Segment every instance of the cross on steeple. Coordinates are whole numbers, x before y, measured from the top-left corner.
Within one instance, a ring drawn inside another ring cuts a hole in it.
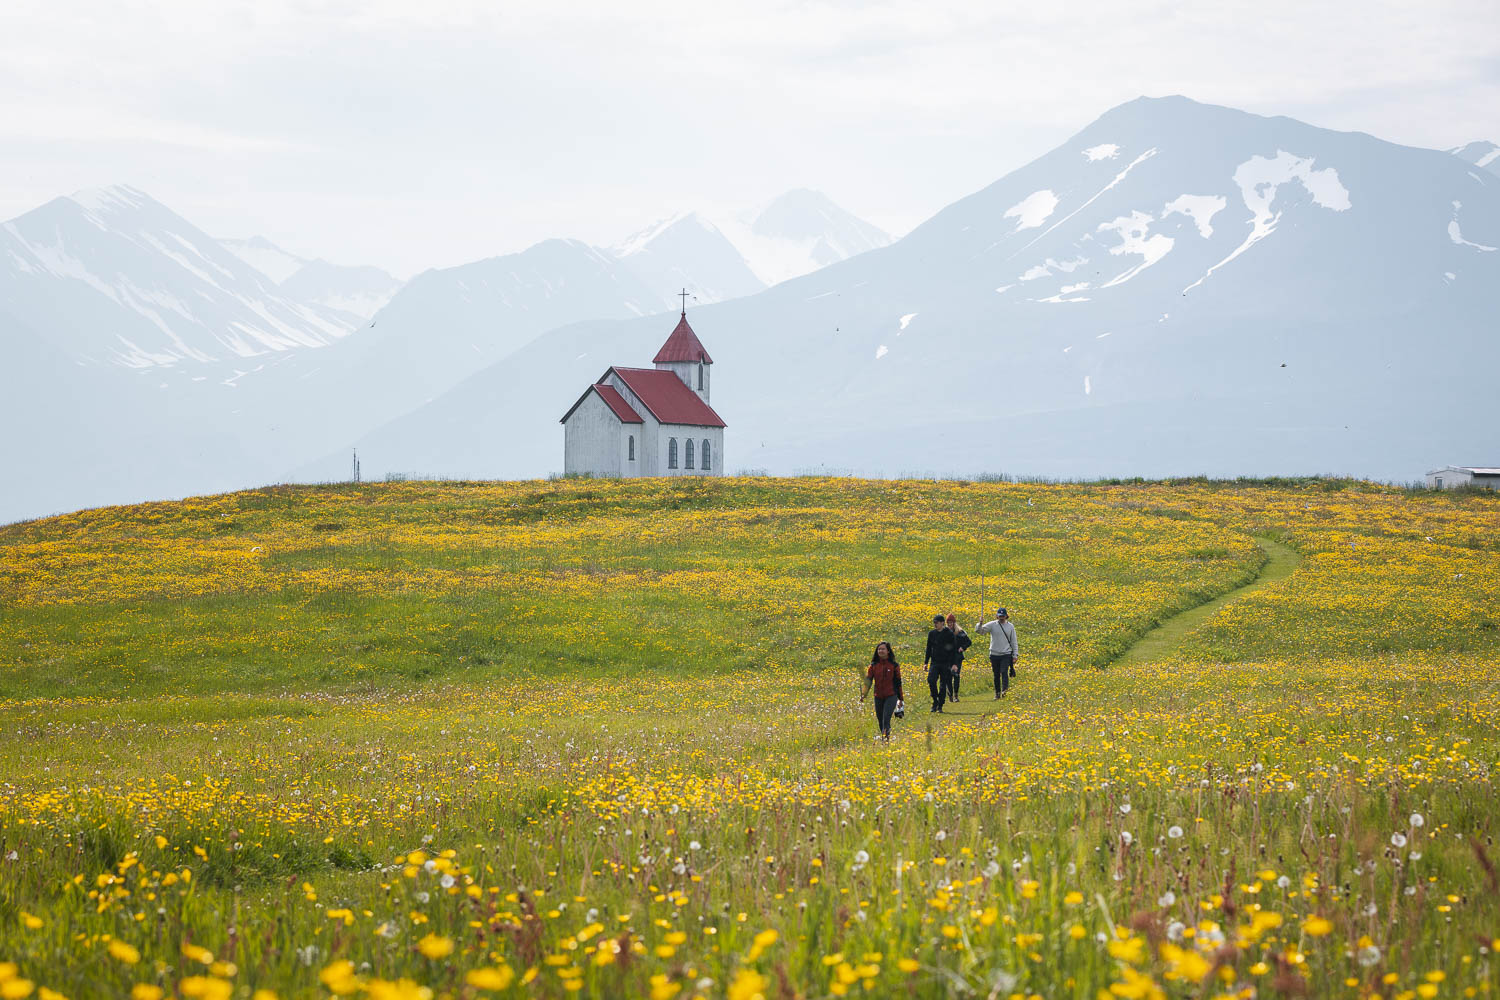
[[[685,288],[679,293],[679,297],[683,299],[682,306],[682,316],[685,317],[685,302],[688,295]]]

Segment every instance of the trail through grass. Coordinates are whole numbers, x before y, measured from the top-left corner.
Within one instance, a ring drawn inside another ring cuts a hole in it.
[[[1289,577],[1303,560],[1293,548],[1271,539],[1259,538],[1255,541],[1266,554],[1266,560],[1253,580],[1242,586],[1193,608],[1181,612],[1169,618],[1144,635],[1115,661],[1115,665],[1126,666],[1167,660],[1176,654],[1186,637],[1226,606]]]

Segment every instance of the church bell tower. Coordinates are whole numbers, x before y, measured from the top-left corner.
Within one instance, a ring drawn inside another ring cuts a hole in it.
[[[710,371],[713,361],[686,320],[684,291],[684,304],[679,322],[653,359],[656,369],[672,371],[707,404],[710,400]]]

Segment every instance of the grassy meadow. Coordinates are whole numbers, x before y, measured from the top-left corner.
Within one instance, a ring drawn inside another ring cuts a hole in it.
[[[525,997],[773,998],[847,996],[1082,998],[1494,996],[1500,969],[1500,496],[1395,490],[1354,483],[1056,485],[751,479],[292,487],[93,511],[0,528],[0,1000]],[[948,713],[929,715],[920,654],[932,613],[953,610],[967,627],[979,616],[981,574],[989,603],[1009,606],[1023,653],[1010,697],[994,700],[980,636]],[[909,712],[885,746],[858,683],[878,640],[891,640],[904,667]],[[1267,558],[1261,539],[1294,549],[1301,562],[1135,657],[1126,652],[1161,621],[1256,581]]]

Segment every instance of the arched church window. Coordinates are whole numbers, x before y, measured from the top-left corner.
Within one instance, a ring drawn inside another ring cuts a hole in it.
[[[697,368],[697,390],[702,391],[704,387],[704,365],[700,362]]]
[[[685,468],[690,470],[694,468],[694,443],[692,439],[687,439],[685,443]]]
[[[668,469],[674,469],[678,468],[678,443],[676,437],[669,438],[668,457]]]
[[[628,461],[635,461],[635,443],[633,434],[628,436]]]
[[[711,447],[709,439],[703,439],[701,445],[701,470],[706,471],[711,471]]]

